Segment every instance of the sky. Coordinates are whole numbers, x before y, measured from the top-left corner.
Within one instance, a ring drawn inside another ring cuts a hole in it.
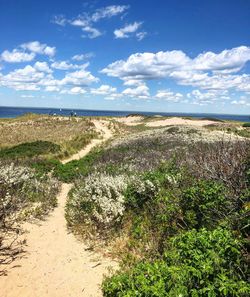
[[[95,0],[91,1],[45,0],[41,1],[27,0],[0,0],[0,106],[56,107],[60,108],[174,112],[193,112],[243,114],[250,114],[250,0],[147,0],[121,1]]]

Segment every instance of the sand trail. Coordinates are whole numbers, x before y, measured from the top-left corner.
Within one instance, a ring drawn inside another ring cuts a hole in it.
[[[47,217],[45,221],[40,221],[39,224],[24,223],[24,228],[27,232],[22,237],[26,238],[25,255],[21,258],[17,259],[8,266],[6,275],[0,277],[0,297],[80,297],[78,296],[95,297],[102,296],[100,288],[104,273],[108,271],[108,267],[116,267],[116,263],[110,259],[106,258],[99,254],[87,250],[85,245],[76,239],[74,235],[68,232],[64,215],[64,211],[67,195],[72,185],[64,183],[58,196],[58,207]],[[94,140],[83,150],[75,158],[81,157],[87,154],[91,148],[112,136],[111,132],[107,127],[105,123],[96,121],[95,126],[103,133],[103,140]]]
[[[96,128],[97,132],[99,132],[101,133],[103,138],[101,139],[93,139],[86,147],[70,157],[66,159],[62,160],[63,165],[64,164],[70,162],[70,161],[79,159],[83,157],[90,152],[91,149],[104,141],[112,137],[112,133],[110,129],[107,126],[107,122],[105,121],[97,120],[93,120],[93,122]]]

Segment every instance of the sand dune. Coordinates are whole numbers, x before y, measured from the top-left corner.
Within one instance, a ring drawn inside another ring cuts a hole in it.
[[[58,207],[47,217],[45,221],[41,221],[39,225],[27,223],[23,226],[26,232],[20,239],[26,239],[25,253],[23,257],[16,260],[7,268],[7,274],[0,277],[0,297],[79,297],[77,296],[95,297],[102,296],[100,288],[104,273],[108,271],[108,267],[116,267],[117,265],[114,261],[99,254],[87,250],[85,245],[76,239],[74,235],[68,232],[64,215],[64,211],[67,195],[72,185],[64,183],[58,196]],[[94,121],[96,127],[103,135],[103,139],[94,140],[83,150],[69,159],[64,161],[65,163],[83,156],[87,154],[94,146],[99,144],[112,136],[112,132],[108,129],[105,121]]]

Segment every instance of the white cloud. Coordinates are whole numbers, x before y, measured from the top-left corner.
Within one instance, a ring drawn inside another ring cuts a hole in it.
[[[109,65],[104,69],[100,72],[108,74],[110,76],[118,77],[125,80],[132,79],[140,79],[138,80],[147,79],[153,79],[166,77],[168,73],[186,65],[190,62],[190,58],[189,58],[181,51],[173,50],[175,51],[162,52],[162,51],[155,54],[153,53],[137,53],[130,56],[126,61],[120,60],[113,63]]]
[[[130,37],[132,33],[136,32],[140,27],[143,24],[140,22],[134,22],[133,24],[129,24],[123,27],[124,28],[116,29],[114,32],[115,38],[120,39],[124,38],[128,38]]]
[[[70,59],[77,61],[81,61],[91,58],[95,56],[95,54],[91,52],[88,53],[75,55]]]
[[[101,19],[108,18],[112,18],[110,17],[116,16],[123,13],[124,12],[128,9],[129,9],[129,5],[110,5],[96,10],[94,14],[92,14],[91,19],[94,22],[96,22],[100,20]]]
[[[159,99],[172,102],[179,102],[183,99],[183,95],[180,93],[175,93],[169,90],[158,90],[156,95],[155,96],[156,99]]]
[[[52,18],[51,22],[56,24],[60,26],[65,26],[67,22],[67,19],[63,16],[65,15],[57,15]]]
[[[34,68],[39,71],[42,72],[52,73],[52,71],[49,67],[47,63],[48,62],[40,62],[38,61],[34,64]]]
[[[125,80],[124,83],[125,86],[137,86],[144,85],[146,84],[142,81],[144,80],[130,79],[129,80]]]
[[[145,99],[149,99],[150,94],[149,93],[149,89],[146,85],[142,85],[135,88],[129,88],[125,89],[122,93],[123,95],[128,96],[134,98]]]
[[[69,73],[67,73],[63,79],[60,82],[61,85],[72,85],[83,86],[87,86],[95,82],[98,82],[99,80],[99,79],[93,76],[90,72],[84,69],[81,70]]]
[[[101,72],[113,77],[118,77],[126,83],[128,81],[141,81],[166,78],[175,80],[178,84],[183,85],[191,86],[207,90],[222,90],[235,89],[239,91],[250,92],[250,75],[246,74],[237,74],[237,71],[243,68],[250,59],[250,47],[242,46],[228,50],[225,50],[217,54],[211,52],[203,53],[192,59],[183,52],[179,50],[153,53],[137,53],[129,56],[127,60],[120,60],[110,64],[105,68]]]
[[[55,47],[51,47],[46,44],[42,44],[38,41],[33,41],[31,42],[25,43],[21,45],[21,48],[25,49],[23,50],[28,50],[33,53],[37,54],[46,55],[50,57],[54,56],[56,51],[56,49]]]
[[[103,19],[108,19],[115,16],[119,15],[125,12],[129,7],[128,5],[112,5],[101,8],[97,9],[94,13],[86,13],[86,12],[72,19],[66,19],[65,16],[61,15],[55,16],[52,20],[52,22],[56,24],[61,26],[65,26],[67,24],[74,26],[80,27],[81,28],[83,32],[87,33],[87,36],[83,35],[83,37],[87,37],[92,39],[100,36],[104,34],[98,29],[93,25]]]
[[[3,76],[5,79],[5,81],[12,82],[20,82],[33,83],[38,81],[44,77],[45,76],[43,72],[39,72],[33,67],[29,65],[28,65],[21,69],[17,69],[11,72],[4,76]]]
[[[18,90],[39,90],[43,87],[45,91],[60,91],[62,87],[73,88],[74,86],[81,87],[89,86],[91,84],[100,80],[94,76],[88,71],[85,69],[88,65],[87,64],[81,65],[81,69],[77,71],[68,73],[61,79],[56,79],[53,77],[51,69],[48,66],[46,62],[35,62],[34,66],[28,65],[23,68],[12,71],[5,75],[0,73],[0,86],[11,88]],[[72,89],[72,94],[74,91]]]
[[[242,46],[228,50],[223,50],[221,53],[217,54],[210,52],[203,53],[197,56],[193,61],[194,65],[194,69],[205,71],[221,71],[225,73],[237,72],[244,66],[246,62],[250,60],[250,47]]]
[[[89,26],[86,26],[82,27],[82,31],[88,33],[87,36],[88,38],[93,39],[98,37],[104,34],[101,33],[103,32],[101,32],[97,29],[93,27],[88,25]],[[86,37],[84,34],[83,37]]]
[[[33,53],[28,53],[14,49],[14,50],[10,52],[11,51],[5,50],[1,55],[1,59],[6,62],[13,63],[23,62],[27,62],[31,61],[35,58],[35,54]]]
[[[84,88],[78,87],[74,87],[68,90],[69,89],[66,89],[63,90],[59,93],[65,94],[69,94],[73,95],[84,94],[86,93],[86,90],[82,89]]]
[[[61,89],[57,86],[46,86],[45,91],[52,92],[59,92],[60,90]]]
[[[137,39],[140,41],[144,39],[146,37],[147,33],[148,32],[143,31],[141,32],[137,32],[136,35]]]
[[[112,93],[104,97],[105,100],[114,100],[119,99],[123,97],[123,94],[117,93]]]
[[[32,95],[25,94],[21,95],[21,98],[34,98],[36,96]]]
[[[237,100],[235,100],[231,101],[231,104],[236,105],[246,106],[250,106],[250,99],[248,102],[247,100],[242,98],[243,99]]]
[[[51,67],[58,70],[62,70],[79,69],[84,69],[88,67],[89,65],[89,63],[86,63],[82,65],[73,64],[69,63],[66,61],[56,61],[51,64]]]
[[[112,87],[108,85],[101,85],[100,87],[95,89],[91,89],[91,93],[97,95],[109,95],[116,92],[117,89],[114,87]]]
[[[33,41],[33,42],[24,43],[17,48],[12,50],[13,51],[5,50],[1,55],[1,59],[6,62],[12,63],[25,62],[29,62],[33,60],[35,58],[36,54],[46,55],[50,57],[54,56],[55,54],[56,49],[57,48],[48,46],[37,41]]]

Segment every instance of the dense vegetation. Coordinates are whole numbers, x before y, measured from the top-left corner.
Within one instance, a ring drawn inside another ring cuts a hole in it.
[[[173,126],[168,128],[146,129],[143,125],[128,128],[127,135],[114,140],[105,146],[95,148],[86,157],[63,165],[59,160],[77,151],[90,142],[92,138],[98,136],[88,121],[67,121],[67,126],[64,119],[49,119],[47,126],[53,130],[55,124],[57,134],[37,140],[44,132],[44,119],[34,117],[33,125],[20,120],[18,126],[22,134],[16,142],[6,132],[2,137],[10,142],[0,150],[0,253],[0,259],[8,260],[10,252],[4,241],[4,235],[11,232],[19,232],[18,222],[26,218],[41,217],[56,205],[56,196],[58,189],[58,181],[71,182],[75,183],[66,203],[65,215],[70,230],[87,238],[108,244],[113,255],[121,260],[121,268],[103,281],[102,288],[105,297],[128,296],[148,297],[177,296],[229,296],[244,297],[250,295],[250,287],[248,283],[249,247],[250,150],[248,141],[234,136],[248,137],[248,128],[241,129],[228,127],[228,133],[223,135],[213,127],[209,129]],[[37,133],[32,136],[28,135],[34,127]],[[8,129],[12,130],[12,123],[8,123]]]
[[[121,269],[103,281],[103,294],[108,297],[123,296],[237,296],[248,296],[250,292],[247,272],[249,245],[247,238],[249,225],[249,185],[250,181],[249,152],[249,142],[232,140],[200,142],[200,131],[188,130],[184,132],[178,128],[172,127],[154,132],[116,141],[106,149],[98,150],[79,162],[69,164],[75,173],[68,178],[77,180],[68,200],[66,211],[66,218],[71,229],[87,237],[98,238],[112,243],[113,253],[123,259]],[[78,167],[78,175],[74,170]]]
[[[46,141],[37,141],[33,142],[20,144],[19,145],[8,148],[4,148],[0,150],[0,158],[8,159],[12,159],[27,158],[36,156],[49,154],[52,153],[52,154],[60,151],[60,146],[50,142]]]
[[[42,145],[46,143],[50,146],[54,145],[57,149],[49,154],[55,158],[64,158],[77,152],[94,138],[97,136],[93,122],[86,118],[53,117],[42,115],[29,114],[19,118],[3,120],[0,121],[0,132],[1,136],[0,143],[0,148],[9,150],[8,149],[16,146],[18,149],[18,146],[23,144],[22,150],[28,149],[28,143],[32,144],[31,150],[37,148],[39,153],[45,147]]]
[[[7,264],[13,260],[20,251],[18,244],[15,240],[21,231],[20,222],[27,219],[34,218],[41,218],[57,205],[56,197],[59,186],[58,182],[54,179],[45,175],[41,176],[37,176],[36,172],[27,166],[14,165],[13,163],[5,163],[1,162],[0,165],[0,264]]]

